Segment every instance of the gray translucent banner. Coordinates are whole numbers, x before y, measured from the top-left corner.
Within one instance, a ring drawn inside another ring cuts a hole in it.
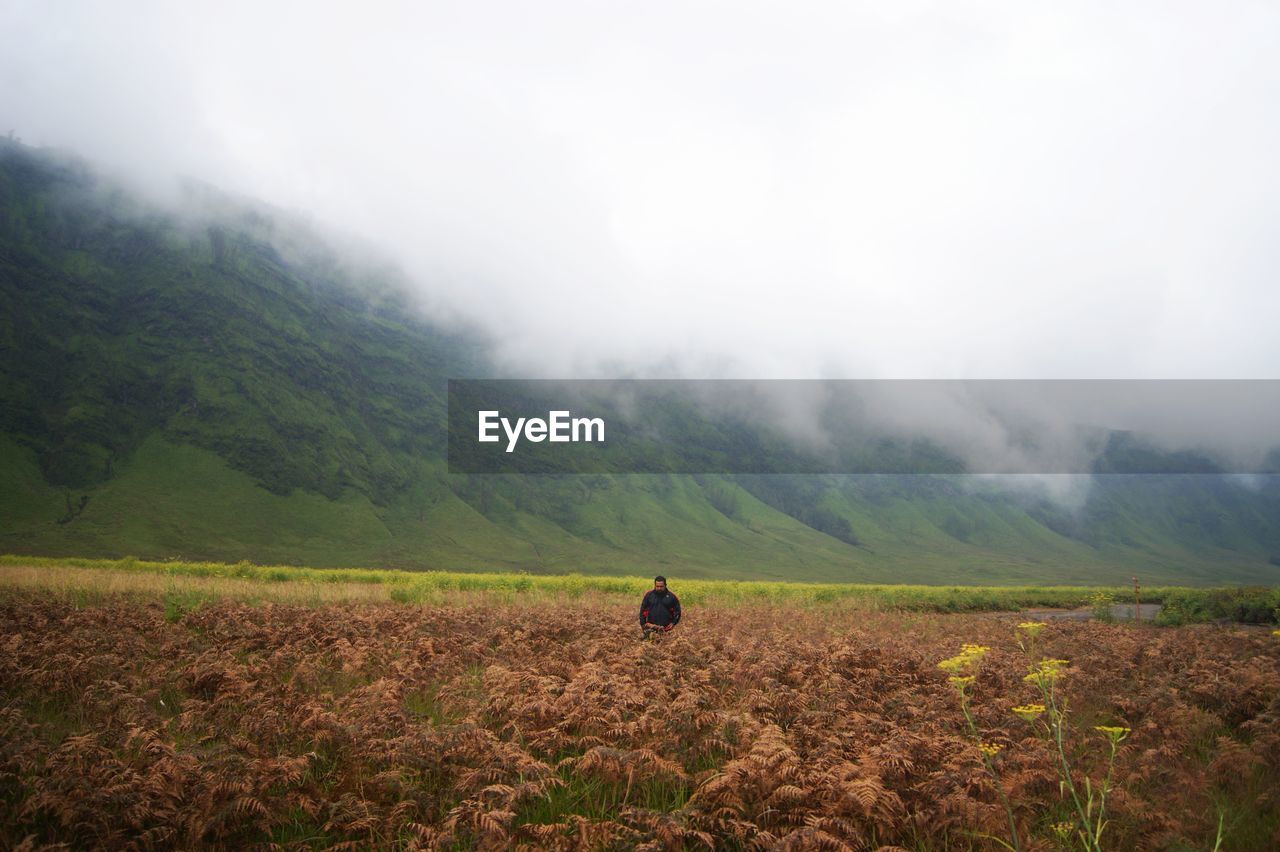
[[[977,473],[981,474],[1128,473],[1280,473],[1280,380],[457,380],[449,381],[449,468],[452,473],[586,474],[597,473]]]

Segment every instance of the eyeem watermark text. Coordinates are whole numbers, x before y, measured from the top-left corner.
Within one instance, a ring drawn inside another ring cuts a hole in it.
[[[483,410],[478,412],[478,440],[485,443],[500,442],[499,428],[505,434],[507,441],[505,452],[512,453],[521,438],[536,443],[546,440],[553,442],[603,442],[605,425],[603,418],[574,418],[568,410],[550,410],[547,419],[533,417],[529,418],[519,417],[513,422],[496,410]]]

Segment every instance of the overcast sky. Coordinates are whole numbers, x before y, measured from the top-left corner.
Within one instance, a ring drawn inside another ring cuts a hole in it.
[[[307,214],[382,244],[399,259],[436,307],[477,319],[502,340],[501,356],[524,373],[591,376],[634,371],[678,376],[1020,378],[1280,378],[1280,7],[1273,3],[832,3],[666,2],[378,4],[105,2],[0,1],[0,134],[11,129],[27,143],[66,147],[152,184],[182,173]]]

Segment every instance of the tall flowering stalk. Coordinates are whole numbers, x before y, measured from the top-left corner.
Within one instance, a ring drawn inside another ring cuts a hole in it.
[[[1043,659],[1030,664],[1024,680],[1036,685],[1042,702],[1015,706],[1012,712],[1033,726],[1042,729],[1056,748],[1060,788],[1070,793],[1076,817],[1075,834],[1082,847],[1090,852],[1101,852],[1101,838],[1106,825],[1105,810],[1107,797],[1112,789],[1111,782],[1118,745],[1128,736],[1129,728],[1118,726],[1095,726],[1106,738],[1110,748],[1107,771],[1101,788],[1095,790],[1090,779],[1085,775],[1082,791],[1077,783],[1064,747],[1064,732],[1067,726],[1068,708],[1066,698],[1059,696],[1058,686],[1065,677],[1069,661],[1060,659]],[[1035,639],[1045,624],[1033,622],[1019,624],[1018,644],[1030,661],[1034,656]],[[1064,840],[1067,833],[1062,830],[1063,823],[1057,823],[1054,831]]]
[[[990,649],[986,646],[967,643],[962,645],[960,654],[940,662],[938,667],[949,673],[948,682],[959,693],[962,711],[971,735],[978,745],[984,765],[994,780],[997,792],[1008,818],[1011,843],[1007,843],[999,838],[992,838],[1007,848],[1020,852],[1021,846],[1011,805],[1004,791],[996,764],[996,757],[1004,746],[983,740],[975,722],[970,708],[969,691],[976,681],[976,675],[983,657]]]

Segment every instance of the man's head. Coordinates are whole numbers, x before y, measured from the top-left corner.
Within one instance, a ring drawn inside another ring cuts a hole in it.
[[[654,578],[654,590],[663,591],[666,589],[666,577],[659,575]]]

